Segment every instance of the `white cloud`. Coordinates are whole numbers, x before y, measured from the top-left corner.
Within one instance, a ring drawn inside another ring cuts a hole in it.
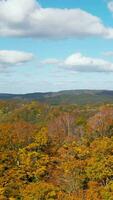
[[[113,72],[113,63],[110,62],[103,59],[89,57],[85,56],[80,53],[77,53],[73,54],[69,56],[65,59],[62,61],[58,60],[60,61],[56,63],[56,66],[61,67],[64,69],[65,69],[76,72]],[[47,64],[45,61],[43,64]],[[54,58],[53,60],[55,60]]]
[[[109,1],[108,4],[108,8],[112,13],[113,11],[113,1]]]
[[[24,52],[17,51],[1,50],[0,51],[0,67],[9,67],[13,65],[18,65],[31,61],[33,58],[33,54]]]
[[[109,52],[104,52],[102,53],[103,55],[108,57],[112,56],[113,58],[113,51],[107,51]]]
[[[6,0],[8,1],[1,0],[0,3],[0,36],[18,36],[22,37],[26,36],[26,37],[49,38],[58,38],[79,37],[100,36],[108,38],[113,38],[113,28],[109,28],[105,27],[101,19],[87,12],[80,9],[65,9],[47,8],[43,8],[38,4],[36,0]]]
[[[48,65],[56,65],[57,63],[57,65],[61,62],[57,59],[53,58],[51,58],[41,61],[41,64]]]
[[[74,54],[70,56],[64,61],[64,65],[68,67],[66,68],[73,70],[81,72],[113,72],[113,63],[110,62],[102,59],[88,57],[84,56],[80,53],[75,53],[77,54]]]

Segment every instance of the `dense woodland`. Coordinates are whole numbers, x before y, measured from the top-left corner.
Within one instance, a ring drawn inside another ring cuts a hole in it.
[[[113,105],[86,105],[82,106],[72,105],[63,105],[55,106],[39,103],[35,101],[29,102],[14,100],[9,101],[0,101],[0,200],[113,200]]]

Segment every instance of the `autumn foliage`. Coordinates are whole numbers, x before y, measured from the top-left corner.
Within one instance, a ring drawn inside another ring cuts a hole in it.
[[[70,105],[50,106],[45,104],[41,104],[37,102],[11,101],[1,101],[0,104],[0,200],[113,200],[113,105],[91,106],[82,106]]]

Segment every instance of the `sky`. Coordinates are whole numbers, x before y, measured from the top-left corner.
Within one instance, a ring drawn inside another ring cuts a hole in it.
[[[0,0],[0,93],[22,93],[45,92],[75,89],[94,89],[113,90],[113,0],[34,0]]]

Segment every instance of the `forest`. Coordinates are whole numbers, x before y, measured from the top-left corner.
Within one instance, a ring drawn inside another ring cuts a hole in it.
[[[71,105],[51,105],[44,103],[40,103],[36,101],[12,100],[1,100],[0,103],[0,200],[113,200],[113,104]]]

